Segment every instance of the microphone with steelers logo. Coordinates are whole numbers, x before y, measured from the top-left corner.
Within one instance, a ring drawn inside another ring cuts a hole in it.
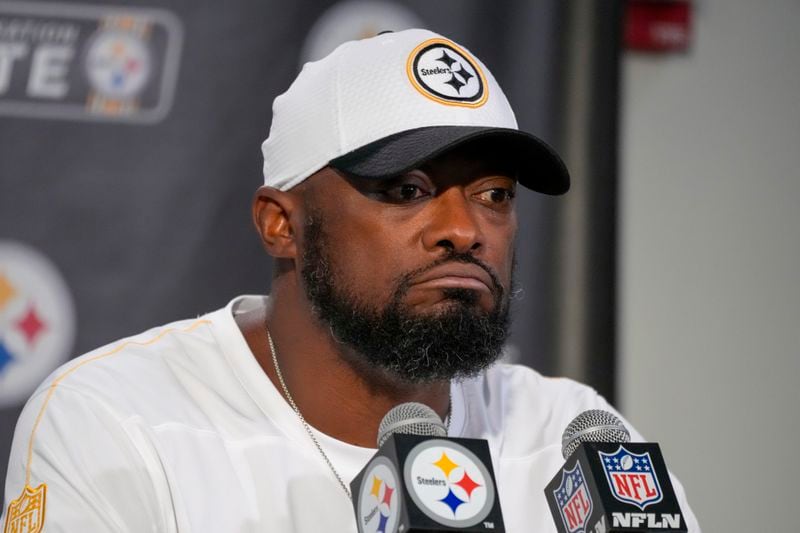
[[[445,427],[438,415],[426,405],[411,402],[398,405],[387,413],[380,424],[377,453],[351,483],[351,488],[359,532],[410,533],[457,531],[480,532],[505,532],[487,440],[478,439],[447,438]]]

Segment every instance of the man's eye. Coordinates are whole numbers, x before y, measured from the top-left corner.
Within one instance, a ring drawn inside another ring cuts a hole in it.
[[[506,204],[511,203],[515,196],[515,191],[505,188],[494,188],[483,191],[478,194],[479,198],[486,202],[493,204]]]
[[[427,192],[417,185],[408,183],[404,183],[391,188],[384,192],[385,196],[391,201],[406,202],[415,200],[427,195]]]

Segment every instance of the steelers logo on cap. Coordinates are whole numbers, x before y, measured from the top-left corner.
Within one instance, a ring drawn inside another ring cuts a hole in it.
[[[408,58],[407,71],[411,84],[424,96],[441,104],[469,107],[481,107],[488,99],[488,90],[486,80],[476,60],[465,51],[453,42],[438,37],[424,42],[414,49]]]

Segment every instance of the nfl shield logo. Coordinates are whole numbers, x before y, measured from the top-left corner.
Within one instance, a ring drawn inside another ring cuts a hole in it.
[[[619,501],[631,504],[643,511],[647,506],[662,501],[663,494],[649,453],[635,454],[620,446],[616,452],[609,454],[602,452],[598,452],[613,496]]]
[[[565,527],[569,533],[584,533],[585,529],[593,508],[591,496],[588,490],[579,462],[572,470],[562,470],[562,477],[559,487],[552,492],[558,504]]]
[[[42,483],[35,490],[26,485],[21,495],[10,503],[4,529],[4,533],[39,533],[42,529],[44,523],[46,488],[46,484]]]

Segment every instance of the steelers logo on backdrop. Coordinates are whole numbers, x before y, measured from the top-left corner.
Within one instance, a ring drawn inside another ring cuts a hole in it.
[[[443,104],[471,107],[478,107],[484,104],[488,97],[487,81],[476,60],[456,44],[442,38],[435,38],[424,42],[414,49],[408,58],[407,69],[409,79],[412,84],[423,96]]]
[[[418,16],[408,8],[393,2],[365,0],[346,0],[336,4],[324,12],[315,23],[309,32],[301,54],[301,63],[318,60],[327,55],[344,42],[372,37],[383,31],[397,31],[426,26]]]
[[[398,528],[400,513],[400,499],[398,489],[398,478],[395,468],[387,458],[380,456],[372,460],[365,472],[358,497],[358,533],[367,532],[396,533]]]
[[[33,248],[14,242],[0,241],[0,407],[15,406],[25,401],[44,378],[69,357],[73,345],[75,330],[75,317],[72,297],[61,275],[51,261]]]
[[[146,85],[150,77],[151,69],[151,52],[146,41],[134,33],[100,29],[89,44],[85,62],[88,80],[96,92],[108,98],[130,99],[138,95]]]
[[[468,449],[456,443],[438,439],[431,439],[420,443],[412,449],[407,458],[404,469],[404,481],[414,502],[420,510],[433,520],[454,528],[469,527],[481,522],[491,511],[495,496],[495,492],[491,477],[485,465]]]

